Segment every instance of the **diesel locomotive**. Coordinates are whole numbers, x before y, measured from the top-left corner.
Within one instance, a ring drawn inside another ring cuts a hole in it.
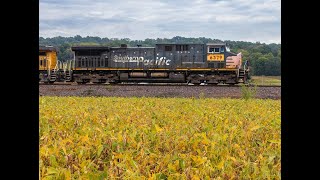
[[[197,85],[201,83],[210,84],[231,84],[246,83],[248,78],[249,69],[247,61],[243,62],[241,53],[238,54],[230,52],[225,43],[209,43],[207,44],[156,44],[155,47],[142,47],[139,45],[136,47],[128,47],[124,44],[119,47],[97,46],[74,46],[70,48],[74,53],[74,59],[63,62],[56,59],[56,55],[57,51],[51,47],[43,47],[39,48],[39,67],[40,73],[39,80],[46,83],[59,82],[95,83],[111,83],[134,82],[189,83]]]

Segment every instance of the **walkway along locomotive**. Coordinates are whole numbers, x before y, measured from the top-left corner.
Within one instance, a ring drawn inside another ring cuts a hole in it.
[[[40,48],[39,56],[40,64],[39,62],[40,73],[39,80],[46,83],[59,82],[98,83],[142,82],[192,83],[197,85],[201,83],[212,84],[228,84],[247,83],[249,69],[247,62],[243,63],[241,53],[236,54],[229,51],[224,43],[214,43],[210,44],[156,44],[155,47],[128,47],[124,44],[119,47],[93,46],[76,46],[71,48],[74,53],[74,59],[65,62],[57,61],[56,56],[49,56],[57,51],[46,51],[47,46]],[[43,64],[44,59],[51,63]],[[41,56],[45,51],[47,56]]]

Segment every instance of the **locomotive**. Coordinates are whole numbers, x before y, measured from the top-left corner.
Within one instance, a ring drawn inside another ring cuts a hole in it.
[[[48,79],[48,74],[49,76],[52,71],[55,71],[57,63],[57,49],[51,46],[42,46],[40,47],[39,48],[39,71],[40,79]],[[51,83],[53,81],[52,79]]]
[[[74,59],[63,62],[56,59],[56,51],[54,48],[46,47],[39,48],[39,71],[40,69],[39,81],[48,83],[57,82],[76,82],[80,84],[89,83],[119,83],[126,82],[181,83],[191,83],[197,85],[202,83],[209,84],[228,84],[232,85],[240,83],[246,83],[248,78],[249,69],[247,61],[243,63],[241,53],[236,54],[229,51],[225,43],[209,43],[205,44],[156,44],[155,47],[141,47],[141,44],[136,47],[129,47],[123,43],[120,47],[98,46],[74,46],[70,48],[74,53]],[[46,65],[42,62],[46,60]]]

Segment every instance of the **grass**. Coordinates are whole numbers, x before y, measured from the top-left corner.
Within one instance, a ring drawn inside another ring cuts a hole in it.
[[[257,85],[268,85],[281,86],[281,76],[252,76],[251,78],[251,82]]]
[[[180,98],[122,98],[108,97],[40,97],[39,103],[40,107],[40,179],[163,179],[280,179],[281,173],[281,145],[280,132],[281,118],[280,114],[281,100],[241,99]]]

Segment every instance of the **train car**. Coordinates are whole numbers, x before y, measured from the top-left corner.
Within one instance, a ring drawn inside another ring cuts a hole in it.
[[[213,43],[209,44],[158,44],[154,47],[127,47],[125,44],[118,47],[92,46],[72,47],[74,54],[74,67],[71,69],[72,73],[72,81],[80,83],[100,83],[139,82],[161,82],[192,83],[197,85],[201,83],[212,84],[216,84],[220,83],[227,84],[234,84],[246,82],[248,70],[245,64],[242,66],[242,57],[241,53],[236,54],[229,51],[224,43]]]
[[[51,46],[40,46],[39,49],[39,81],[48,82],[52,82],[56,81],[56,78],[53,76],[51,76],[55,70],[57,65],[57,50],[55,47]]]

